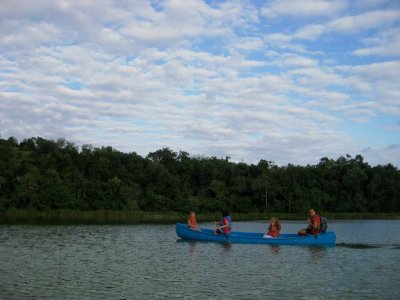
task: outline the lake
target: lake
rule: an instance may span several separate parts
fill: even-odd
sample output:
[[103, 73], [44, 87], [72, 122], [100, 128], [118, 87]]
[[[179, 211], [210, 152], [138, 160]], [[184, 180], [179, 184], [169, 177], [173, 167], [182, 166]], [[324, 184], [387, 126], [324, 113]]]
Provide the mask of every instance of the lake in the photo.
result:
[[[237, 244], [228, 245], [182, 241], [176, 236], [175, 225], [89, 225], [53, 226], [0, 225], [0, 299], [7, 299], [279, 299], [398, 299], [400, 292], [400, 221], [329, 221], [329, 229], [337, 233], [337, 247], [281, 246]], [[268, 223], [259, 221], [247, 222], [234, 222], [234, 230], [247, 231], [265, 231]], [[306, 222], [282, 221], [282, 233], [292, 233], [305, 226]], [[201, 226], [212, 227], [212, 223], [200, 223]]]

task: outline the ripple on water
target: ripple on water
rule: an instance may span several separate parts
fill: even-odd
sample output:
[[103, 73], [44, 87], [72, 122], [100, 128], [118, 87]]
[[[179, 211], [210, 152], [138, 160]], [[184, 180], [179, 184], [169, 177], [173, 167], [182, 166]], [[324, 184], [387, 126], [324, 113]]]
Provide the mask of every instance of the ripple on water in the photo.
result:
[[339, 243], [335, 246], [340, 247], [346, 248], [359, 249], [374, 249], [383, 247], [383, 245], [366, 244], [356, 243]]
[[[358, 298], [380, 298], [395, 299], [398, 293], [398, 272], [400, 265], [399, 251], [400, 239], [397, 234], [400, 223], [383, 223], [385, 230], [391, 238], [384, 236], [378, 222], [341, 222], [335, 230], [335, 223], [331, 222], [331, 226], [336, 232], [339, 242], [334, 248], [233, 244], [225, 245], [177, 240], [174, 225], [94, 226], [0, 226], [0, 292], [4, 299], [48, 298], [53, 299], [80, 299], [84, 298], [99, 299], [164, 299], [168, 298], [189, 299], [219, 299], [223, 298], [242, 299], [290, 298], [311, 299], [316, 295], [321, 299]], [[237, 230], [258, 231], [263, 223], [237, 222], [235, 226]], [[283, 223], [285, 230], [292, 231], [301, 224], [294, 222]], [[305, 284], [312, 281], [312, 287]], [[378, 278], [369, 274], [379, 274]], [[377, 227], [376, 233], [370, 231]]]

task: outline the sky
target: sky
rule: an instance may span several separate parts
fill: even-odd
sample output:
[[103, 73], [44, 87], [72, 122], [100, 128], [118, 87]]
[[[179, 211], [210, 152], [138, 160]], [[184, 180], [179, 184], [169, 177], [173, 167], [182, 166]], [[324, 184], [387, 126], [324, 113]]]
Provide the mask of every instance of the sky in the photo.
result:
[[281, 165], [293, 164], [298, 165], [317, 164], [323, 156], [334, 160], [341, 156], [361, 154], [371, 166], [390, 163], [400, 168], [400, 0], [383, 0], [327, 1], [323, 0], [233, 1], [168, 0], [164, 1], [126, 0], [35, 0], [0, 0], [0, 138], [14, 137], [20, 140], [38, 136], [49, 139], [63, 138], [78, 145], [109, 146], [123, 152], [135, 152], [142, 156], [166, 147], [176, 152], [185, 151], [194, 156], [228, 158], [232, 161], [256, 164], [262, 159]]

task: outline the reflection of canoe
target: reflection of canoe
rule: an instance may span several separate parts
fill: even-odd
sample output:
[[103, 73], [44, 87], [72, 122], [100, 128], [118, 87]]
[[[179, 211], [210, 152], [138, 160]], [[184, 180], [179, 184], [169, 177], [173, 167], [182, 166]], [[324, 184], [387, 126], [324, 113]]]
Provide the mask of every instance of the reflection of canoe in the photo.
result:
[[176, 232], [178, 236], [184, 239], [202, 241], [225, 243], [238, 243], [259, 244], [282, 245], [311, 245], [334, 246], [336, 242], [336, 237], [334, 232], [328, 232], [315, 235], [299, 236], [296, 234], [280, 234], [280, 238], [263, 238], [263, 233], [241, 232], [233, 231], [229, 237], [222, 235], [215, 235], [213, 231], [214, 230], [203, 228], [199, 231], [189, 229], [186, 224], [176, 223]]

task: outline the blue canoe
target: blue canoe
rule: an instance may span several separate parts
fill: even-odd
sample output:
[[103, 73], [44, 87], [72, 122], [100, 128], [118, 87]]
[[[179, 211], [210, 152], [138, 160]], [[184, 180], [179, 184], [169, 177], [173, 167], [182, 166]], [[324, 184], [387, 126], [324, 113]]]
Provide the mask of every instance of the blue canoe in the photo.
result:
[[336, 236], [334, 232], [327, 232], [316, 235], [299, 236], [296, 234], [280, 234], [279, 238], [264, 238], [262, 233], [242, 232], [232, 231], [229, 237], [222, 235], [215, 235], [212, 229], [201, 228], [201, 231], [191, 230], [186, 224], [178, 223], [176, 225], [176, 232], [179, 237], [183, 239], [202, 241], [225, 243], [237, 243], [258, 244], [281, 245], [306, 245], [329, 246], [334, 246], [336, 243]]

